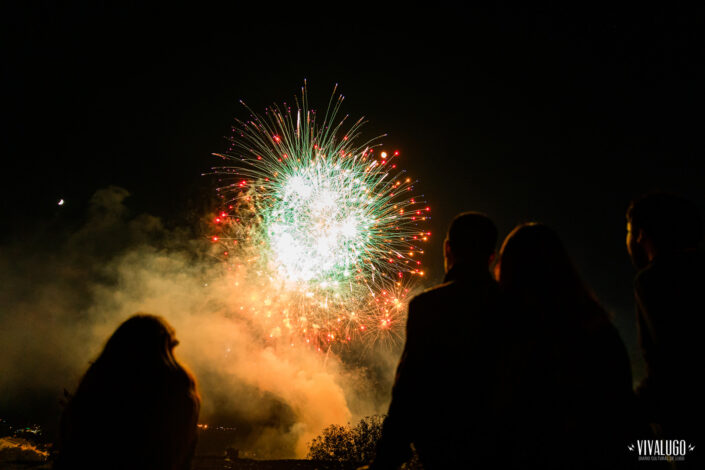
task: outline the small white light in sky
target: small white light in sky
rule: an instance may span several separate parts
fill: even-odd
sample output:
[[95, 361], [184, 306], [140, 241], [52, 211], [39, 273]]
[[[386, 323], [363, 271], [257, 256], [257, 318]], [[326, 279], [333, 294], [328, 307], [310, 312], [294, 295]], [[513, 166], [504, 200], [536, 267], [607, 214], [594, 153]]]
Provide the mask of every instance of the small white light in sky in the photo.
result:
[[64, 205], [64, 201], [65, 203], [64, 199], [60, 199], [58, 202], [59, 207], [60, 206]]

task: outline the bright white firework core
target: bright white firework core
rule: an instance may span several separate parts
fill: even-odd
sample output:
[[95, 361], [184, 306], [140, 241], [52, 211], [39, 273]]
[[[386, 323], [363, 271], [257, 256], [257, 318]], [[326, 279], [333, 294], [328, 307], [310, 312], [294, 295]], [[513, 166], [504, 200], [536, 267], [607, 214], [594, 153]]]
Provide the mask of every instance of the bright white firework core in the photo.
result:
[[282, 186], [282, 191], [276, 195], [277, 201], [269, 215], [269, 238], [273, 261], [279, 274], [289, 281], [319, 281], [318, 286], [326, 289], [338, 283], [327, 282], [332, 278], [343, 281], [354, 272], [353, 266], [360, 262], [360, 256], [365, 252], [366, 232], [371, 223], [367, 222], [359, 196], [360, 185], [352, 176], [351, 172], [325, 162], [315, 162], [288, 177]]

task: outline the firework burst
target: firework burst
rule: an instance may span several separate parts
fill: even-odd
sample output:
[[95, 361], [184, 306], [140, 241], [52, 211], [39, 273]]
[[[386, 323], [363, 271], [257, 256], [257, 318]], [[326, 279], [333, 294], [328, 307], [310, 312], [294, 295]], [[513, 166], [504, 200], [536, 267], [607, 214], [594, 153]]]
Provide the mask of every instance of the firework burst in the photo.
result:
[[362, 118], [348, 126], [346, 117], [339, 117], [343, 97], [334, 91], [325, 113], [322, 117], [309, 107], [305, 85], [294, 107], [273, 105], [262, 117], [245, 106], [251, 114], [249, 121], [236, 120], [228, 153], [216, 155], [232, 162], [230, 166], [215, 169], [229, 183], [217, 189], [226, 207], [215, 219], [219, 231], [213, 237], [238, 285], [255, 286], [262, 295], [255, 313], [264, 318], [269, 336], [304, 341], [319, 347], [332, 343], [348, 343], [364, 337], [368, 341], [386, 340], [397, 337], [405, 309], [405, 300], [416, 279], [424, 274], [421, 265], [422, 245], [431, 235], [423, 229], [430, 210], [420, 196], [414, 196], [414, 181], [396, 166], [399, 152], [382, 151], [379, 139], [361, 140]]

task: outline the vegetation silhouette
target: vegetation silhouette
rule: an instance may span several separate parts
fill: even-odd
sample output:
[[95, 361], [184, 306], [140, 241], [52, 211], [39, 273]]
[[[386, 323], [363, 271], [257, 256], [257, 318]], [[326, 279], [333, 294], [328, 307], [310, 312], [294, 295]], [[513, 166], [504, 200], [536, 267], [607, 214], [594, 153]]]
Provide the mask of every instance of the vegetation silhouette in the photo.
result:
[[[374, 459], [378, 442], [381, 437], [382, 425], [385, 416], [375, 415], [363, 418], [355, 425], [330, 425], [318, 436], [311, 441], [309, 448], [308, 459], [340, 463], [345, 468], [355, 468], [368, 463]], [[415, 453], [413, 458], [400, 468], [411, 470], [422, 469]]]

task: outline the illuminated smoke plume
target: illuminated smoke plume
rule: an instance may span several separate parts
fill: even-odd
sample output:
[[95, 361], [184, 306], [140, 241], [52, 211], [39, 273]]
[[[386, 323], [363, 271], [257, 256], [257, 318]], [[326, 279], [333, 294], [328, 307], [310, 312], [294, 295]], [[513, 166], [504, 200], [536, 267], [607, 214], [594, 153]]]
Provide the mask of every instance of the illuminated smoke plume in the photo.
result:
[[175, 327], [180, 343], [175, 354], [194, 371], [203, 399], [201, 422], [235, 427], [232, 446], [254, 452], [258, 458], [305, 457], [307, 443], [325, 427], [385, 412], [399, 349], [399, 332], [413, 279], [420, 278], [420, 243], [430, 235], [417, 225], [428, 213], [413, 194], [412, 180], [396, 170], [394, 151], [386, 154], [368, 145], [357, 146], [359, 122], [344, 131], [342, 124], [331, 126], [341, 102], [337, 101], [318, 125], [314, 112], [307, 108], [305, 98], [301, 110], [268, 111], [268, 121], [255, 117], [241, 124], [229, 154], [236, 159], [224, 179], [234, 178], [221, 192], [224, 209], [208, 217], [207, 229], [200, 231], [191, 226], [167, 230], [160, 219], [144, 214], [133, 216], [125, 205], [128, 192], [115, 186], [97, 191], [92, 198], [85, 225], [71, 232], [48, 225], [26, 239], [2, 246], [0, 253], [0, 410], [57, 425], [62, 389], [75, 390], [79, 379], [116, 327], [138, 310], [162, 315]]

